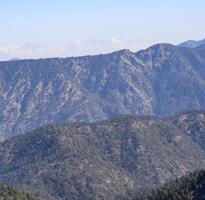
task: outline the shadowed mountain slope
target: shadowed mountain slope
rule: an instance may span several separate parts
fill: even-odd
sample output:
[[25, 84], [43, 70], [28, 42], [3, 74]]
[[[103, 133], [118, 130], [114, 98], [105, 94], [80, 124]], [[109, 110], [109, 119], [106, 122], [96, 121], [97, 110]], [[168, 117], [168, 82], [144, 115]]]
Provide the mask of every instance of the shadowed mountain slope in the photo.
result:
[[171, 118], [139, 117], [124, 115], [100, 122], [94, 123], [79, 123], [59, 125], [48, 125], [38, 129], [25, 135], [20, 135], [7, 140], [0, 144], [0, 181], [17, 186], [33, 192], [43, 199], [55, 199], [59, 200], [74, 199], [113, 199], [116, 197], [136, 188], [152, 188], [157, 186], [205, 166], [205, 149], [204, 145], [205, 141], [205, 112], [201, 112], [197, 111], [184, 113]]

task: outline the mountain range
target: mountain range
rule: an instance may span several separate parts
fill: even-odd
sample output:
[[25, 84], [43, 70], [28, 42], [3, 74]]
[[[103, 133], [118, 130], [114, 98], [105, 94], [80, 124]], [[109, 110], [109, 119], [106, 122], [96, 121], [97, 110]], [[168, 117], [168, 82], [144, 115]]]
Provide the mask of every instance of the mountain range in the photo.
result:
[[182, 176], [188, 173], [205, 167], [205, 112], [201, 111], [194, 112], [186, 112], [173, 117], [165, 118], [142, 116], [123, 115], [99, 122], [91, 123], [70, 123], [44, 126], [29, 133], [13, 137], [1, 143], [0, 148], [0, 181], [10, 185], [17, 186], [27, 191], [33, 192], [39, 199], [60, 200], [74, 199], [78, 200], [83, 199], [114, 199], [120, 196], [124, 196], [129, 191], [147, 189], [153, 188], [161, 185], [166, 182]]
[[103, 120], [121, 114], [148, 115], [166, 117], [184, 111], [193, 109], [197, 110], [205, 108], [205, 44], [196, 48], [190, 48], [175, 46], [168, 44], [157, 44], [145, 50], [134, 53], [128, 50], [124, 50], [102, 55], [78, 57], [29, 60], [19, 60], [0, 62], [0, 140], [2, 141], [12, 136], [22, 133], [28, 132], [45, 124], [67, 122], [91, 122]]

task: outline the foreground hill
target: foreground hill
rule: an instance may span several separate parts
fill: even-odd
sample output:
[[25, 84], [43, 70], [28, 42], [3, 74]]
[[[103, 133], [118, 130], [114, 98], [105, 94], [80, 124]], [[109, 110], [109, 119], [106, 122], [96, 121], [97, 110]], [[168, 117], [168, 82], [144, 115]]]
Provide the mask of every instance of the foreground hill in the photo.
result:
[[11, 187], [1, 184], [0, 185], [0, 199], [3, 200], [37, 200], [29, 194], [22, 191], [18, 189], [14, 189]]
[[59, 125], [48, 125], [38, 129], [25, 135], [20, 135], [7, 140], [0, 145], [0, 181], [17, 186], [33, 192], [42, 199], [56, 200], [77, 199], [112, 199], [129, 191], [142, 188], [152, 188], [161, 185], [170, 180], [184, 175], [192, 171], [205, 167], [205, 112], [189, 112], [170, 118], [162, 119], [154, 117], [137, 117], [125, 115], [101, 122], [79, 124], [79, 123]]
[[121, 198], [121, 199], [126, 200], [204, 200], [205, 198], [205, 170], [200, 170], [176, 180], [166, 184], [154, 190], [148, 194], [139, 196], [139, 194], [137, 193], [131, 192], [126, 196]]
[[194, 49], [178, 47], [168, 44], [157, 44], [145, 50], [135, 53], [125, 50], [103, 55], [68, 58], [63, 59], [59, 58], [32, 60], [22, 60], [16, 61], [0, 62], [0, 139], [2, 140], [16, 134], [27, 132], [47, 123], [71, 121], [81, 122], [86, 121], [92, 122], [97, 121], [121, 114], [141, 114], [163, 116], [169, 116], [188, 109], [201, 109], [205, 108], [205, 45]]
[[165, 200], [169, 199], [176, 200], [204, 200], [205, 198], [205, 171], [203, 170], [201, 170], [189, 175], [184, 177], [169, 184], [165, 185], [154, 192], [150, 195], [148, 199], [151, 200]]

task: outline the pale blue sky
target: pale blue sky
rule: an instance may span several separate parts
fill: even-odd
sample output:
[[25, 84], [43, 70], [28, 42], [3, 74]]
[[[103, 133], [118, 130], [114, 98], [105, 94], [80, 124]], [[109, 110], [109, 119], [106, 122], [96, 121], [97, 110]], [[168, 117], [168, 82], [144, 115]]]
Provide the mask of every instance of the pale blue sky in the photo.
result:
[[[0, 52], [7, 53], [15, 47], [22, 50], [20, 56], [24, 56], [23, 51], [27, 48], [37, 45], [39, 53], [46, 50], [42, 45], [52, 46], [58, 53], [58, 48], [61, 49], [63, 45], [67, 45], [64, 53], [58, 54], [55, 56], [77, 55], [110, 51], [120, 48], [129, 48], [134, 51], [148, 46], [155, 43], [164, 42], [177, 43], [189, 39], [200, 39], [205, 38], [205, 28], [204, 24], [205, 16], [205, 0], [83, 0], [10, 0], [4, 1], [2, 0], [0, 4], [0, 29], [1, 33], [0, 42]], [[56, 55], [51, 53], [47, 55], [41, 55], [44, 57]], [[28, 53], [24, 57], [32, 56], [32, 52]], [[40, 57], [38, 54], [32, 57]], [[8, 48], [6, 52], [3, 48]], [[18, 45], [13, 47], [12, 45]]]

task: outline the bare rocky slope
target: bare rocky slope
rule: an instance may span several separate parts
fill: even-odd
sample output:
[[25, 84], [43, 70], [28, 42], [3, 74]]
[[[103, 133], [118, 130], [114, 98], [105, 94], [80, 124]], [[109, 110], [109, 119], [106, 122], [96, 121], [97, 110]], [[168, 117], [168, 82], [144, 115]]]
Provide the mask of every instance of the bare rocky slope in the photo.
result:
[[168, 44], [157, 44], [145, 50], [134, 53], [127, 50], [120, 51], [109, 54], [92, 56], [64, 58], [57, 58], [33, 60], [24, 60], [0, 62], [0, 141], [17, 134], [24, 133], [49, 123], [64, 122], [68, 121], [75, 122], [89, 121], [90, 122], [106, 119], [121, 114], [141, 114], [161, 116], [169, 116], [179, 112], [194, 109], [201, 109], [205, 108], [205, 46], [201, 46], [195, 49], [178, 47]]
[[35, 194], [42, 199], [56, 200], [79, 199], [114, 199], [119, 196], [124, 196], [126, 192], [140, 189], [153, 188], [188, 173], [205, 167], [205, 112], [196, 111], [198, 112], [188, 112], [169, 118], [146, 117], [146, 116], [137, 117], [128, 115], [124, 115], [100, 122], [92, 123], [77, 123], [57, 125], [48, 125], [26, 134], [13, 137], [0, 144], [0, 181], [9, 184], [20, 187]]

